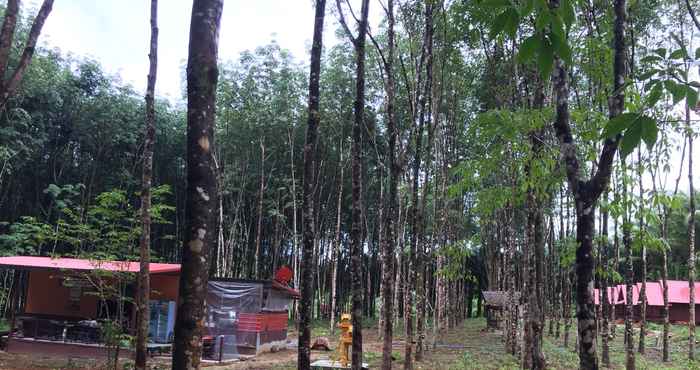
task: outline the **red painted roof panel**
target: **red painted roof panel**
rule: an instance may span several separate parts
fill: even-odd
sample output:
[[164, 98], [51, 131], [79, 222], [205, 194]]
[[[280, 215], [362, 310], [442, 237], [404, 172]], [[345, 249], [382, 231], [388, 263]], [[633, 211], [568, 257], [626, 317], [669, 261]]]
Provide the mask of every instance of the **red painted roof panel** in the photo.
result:
[[[668, 280], [668, 287], [669, 303], [689, 303], [689, 283], [686, 281], [682, 281]], [[695, 302], [700, 304], [700, 282], [695, 282]]]
[[[83, 259], [42, 257], [36, 256], [12, 256], [8, 257], [0, 257], [0, 266], [4, 266], [12, 268], [39, 269], [89, 270], [99, 269], [102, 270], [120, 272], [137, 272], [141, 269], [139, 262], [121, 261], [102, 261]], [[150, 263], [150, 274], [169, 273], [176, 273], [180, 271], [180, 264]]]
[[[646, 281], [646, 288], [645, 293], [647, 300], [647, 304], [650, 306], [663, 306], [663, 291], [662, 286], [659, 282], [653, 281]], [[639, 288], [641, 288], [641, 283], [638, 283]]]

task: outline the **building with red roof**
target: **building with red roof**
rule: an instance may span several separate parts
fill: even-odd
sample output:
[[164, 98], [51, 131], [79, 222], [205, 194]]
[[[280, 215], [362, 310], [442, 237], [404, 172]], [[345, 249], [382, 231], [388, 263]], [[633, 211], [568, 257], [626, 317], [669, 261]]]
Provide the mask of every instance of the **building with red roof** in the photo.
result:
[[[11, 329], [8, 334], [7, 351], [19, 353], [36, 353], [90, 357], [107, 356], [107, 350], [101, 343], [100, 322], [114, 317], [119, 309], [122, 313], [124, 329], [129, 333], [135, 329], [135, 311], [133, 295], [135, 291], [135, 275], [141, 269], [138, 261], [106, 261], [71, 258], [57, 258], [37, 256], [0, 256], [0, 268], [14, 270], [13, 286], [11, 292]], [[289, 302], [300, 297], [299, 292], [287, 285], [288, 281], [266, 280], [213, 279], [209, 282], [207, 299], [208, 315], [206, 330], [213, 335], [204, 342], [211, 358], [224, 355], [255, 354], [286, 341]], [[164, 263], [150, 263], [151, 344], [153, 348], [161, 348], [171, 341], [174, 329], [174, 318], [179, 291], [180, 264]], [[286, 267], [277, 274], [283, 278], [290, 274]], [[128, 356], [132, 353], [126, 349], [122, 354]], [[105, 288], [111, 292], [109, 296], [105, 295]]]
[[[669, 321], [674, 322], [687, 322], [689, 319], [689, 283], [685, 281], [668, 280]], [[663, 309], [664, 305], [663, 292], [663, 281], [647, 281], [645, 291], [647, 307], [647, 320], [657, 322], [663, 321]], [[615, 318], [622, 318], [625, 316], [627, 297], [625, 284], [620, 284], [613, 287], [607, 287], [609, 301], [615, 308]], [[634, 313], [634, 320], [639, 320], [640, 314], [640, 293], [642, 286], [642, 282], [636, 282], [632, 287], [632, 302]], [[700, 305], [700, 282], [695, 282], [695, 301]], [[601, 295], [599, 289], [595, 289], [595, 304], [599, 305]], [[696, 306], [696, 322], [700, 324], [700, 312]]]

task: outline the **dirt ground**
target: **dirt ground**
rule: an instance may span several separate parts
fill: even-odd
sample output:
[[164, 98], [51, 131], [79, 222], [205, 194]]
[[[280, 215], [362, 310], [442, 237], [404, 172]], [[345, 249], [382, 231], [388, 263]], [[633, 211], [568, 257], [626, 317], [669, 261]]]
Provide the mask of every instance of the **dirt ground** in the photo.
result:
[[[21, 355], [4, 352], [0, 352], [0, 369], [34, 370], [59, 369], [106, 369], [105, 362], [97, 360], [83, 359], [55, 358]], [[467, 331], [465, 327], [461, 327], [448, 334], [437, 348], [426, 351], [425, 360], [415, 365], [415, 369], [460, 369], [459, 362], [464, 351], [464, 335]], [[202, 364], [206, 369], [217, 370], [269, 370], [296, 369], [296, 360], [297, 352], [295, 348], [272, 353], [265, 353], [248, 360], [221, 365], [215, 364]], [[364, 360], [372, 369], [377, 368], [381, 360], [381, 343], [378, 337], [376, 327], [370, 327], [363, 330], [364, 348]], [[395, 336], [393, 352], [397, 369], [403, 361], [404, 343], [402, 335]], [[337, 332], [335, 337], [331, 336], [320, 325], [314, 328], [312, 337], [325, 336], [330, 340], [331, 346], [335, 350], [337, 343]], [[312, 351], [312, 361], [319, 359], [327, 359], [335, 356], [335, 351]], [[150, 362], [153, 369], [170, 369], [169, 359], [160, 358]], [[292, 332], [289, 336], [290, 341], [296, 342], [297, 337], [296, 333]], [[120, 365], [120, 369], [131, 368], [129, 362]], [[402, 328], [397, 327], [395, 331], [402, 332]], [[428, 336], [428, 341], [432, 343], [432, 337]]]
[[[502, 333], [485, 330], [486, 323], [483, 318], [467, 320], [458, 327], [451, 330], [432, 348], [426, 350], [424, 360], [414, 365], [415, 369], [436, 370], [505, 370], [516, 369], [520, 367], [515, 357], [505, 353], [502, 340]], [[656, 345], [655, 336], [661, 329], [658, 325], [649, 323], [647, 345], [647, 354], [643, 356], [637, 354], [637, 369], [691, 369], [700, 370], [700, 363], [690, 363], [686, 360], [688, 335], [686, 326], [672, 325], [671, 355], [671, 363], [661, 363], [660, 348]], [[0, 369], [34, 370], [61, 369], [106, 369], [104, 361], [87, 359], [55, 358], [22, 355], [0, 352]], [[203, 364], [205, 369], [218, 370], [296, 370], [296, 348], [273, 353], [264, 353], [249, 360], [226, 364]], [[548, 335], [544, 338], [544, 350], [548, 368], [560, 370], [578, 368], [578, 357], [574, 349], [576, 328], [572, 326], [570, 330], [570, 340], [568, 348], [563, 345], [562, 336], [558, 339]], [[381, 361], [381, 343], [378, 338], [376, 325], [363, 329], [364, 349], [364, 361], [368, 363], [371, 369], [378, 369]], [[610, 346], [612, 369], [623, 369], [625, 360], [622, 325], [618, 325], [615, 337]], [[404, 341], [402, 334], [395, 335], [393, 355], [395, 359], [394, 368], [403, 368]], [[312, 338], [323, 336], [329, 338], [332, 349], [336, 347], [338, 334], [333, 336], [329, 335], [326, 322], [318, 322], [313, 326]], [[152, 369], [170, 369], [170, 358], [157, 358], [150, 361]], [[336, 352], [312, 351], [312, 360], [334, 358]], [[131, 369], [133, 364], [127, 361], [119, 365], [119, 370]], [[296, 342], [297, 334], [292, 331], [289, 335], [290, 341]], [[429, 345], [434, 342], [430, 332], [425, 340]], [[395, 333], [403, 333], [403, 327], [395, 327]]]
[[[504, 352], [501, 332], [485, 331], [485, 322], [483, 318], [466, 320], [463, 324], [452, 330], [432, 348], [428, 349], [424, 360], [415, 364], [415, 369], [438, 370], [502, 370], [519, 369], [518, 359]], [[672, 325], [671, 353], [671, 363], [662, 363], [660, 357], [660, 348], [656, 345], [655, 336], [661, 329], [657, 324], [649, 324], [649, 335], [647, 341], [647, 354], [643, 356], [637, 354], [637, 369], [691, 369], [700, 370], [700, 362], [691, 363], [686, 360], [688, 332], [686, 326]], [[42, 370], [51, 369], [106, 369], [103, 361], [84, 359], [52, 358], [12, 354], [0, 351], [0, 369]], [[224, 365], [212, 364], [205, 364], [205, 369], [218, 370], [288, 370], [296, 369], [296, 348], [274, 353], [264, 353], [252, 359]], [[578, 357], [574, 349], [576, 329], [574, 325], [570, 330], [571, 338], [568, 348], [563, 345], [562, 338], [558, 339], [548, 335], [544, 339], [544, 352], [549, 369], [572, 369], [578, 367]], [[363, 330], [364, 348], [364, 359], [372, 369], [377, 369], [381, 360], [381, 344], [378, 339], [376, 327], [372, 326]], [[617, 325], [617, 334], [611, 344], [611, 369], [624, 369], [625, 354], [622, 331], [624, 327]], [[402, 335], [396, 335], [394, 343], [395, 368], [402, 368], [404, 345]], [[320, 322], [314, 326], [312, 337], [324, 336], [330, 339], [331, 345], [335, 349], [338, 335], [329, 336], [326, 323]], [[152, 369], [170, 369], [169, 357], [151, 360]], [[335, 352], [312, 351], [312, 360], [332, 357]], [[129, 362], [121, 363], [119, 370], [132, 368]], [[289, 335], [290, 341], [296, 341], [296, 332]], [[427, 343], [433, 343], [432, 335], [428, 335]], [[402, 333], [404, 329], [397, 327], [394, 332]]]

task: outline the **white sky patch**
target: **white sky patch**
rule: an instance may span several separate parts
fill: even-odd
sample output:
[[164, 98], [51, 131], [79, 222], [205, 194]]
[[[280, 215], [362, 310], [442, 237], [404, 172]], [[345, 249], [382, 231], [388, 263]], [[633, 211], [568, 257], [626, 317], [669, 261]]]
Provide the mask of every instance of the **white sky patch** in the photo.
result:
[[[148, 64], [150, 0], [61, 0], [54, 3], [53, 11], [47, 20], [40, 41], [43, 46], [60, 48], [63, 52], [96, 59], [109, 74], [119, 74], [123, 81], [132, 85], [139, 91], [145, 91]], [[307, 64], [313, 34], [314, 16], [313, 0], [274, 0], [236, 1], [225, 1], [222, 15], [219, 44], [219, 60], [237, 60], [241, 52], [268, 44], [274, 39], [284, 49], [288, 49], [297, 60]], [[183, 101], [182, 68], [186, 63], [189, 38], [189, 28], [192, 0], [160, 0], [158, 10], [159, 39], [158, 52], [158, 72], [156, 86], [156, 95], [175, 101]], [[335, 32], [337, 25], [334, 1], [328, 1], [326, 7], [326, 19], [324, 33], [324, 43], [326, 47], [337, 43]], [[383, 14], [379, 4], [373, 1], [370, 5], [370, 22], [375, 30]], [[38, 9], [37, 0], [27, 2], [26, 8]], [[355, 11], [359, 11], [359, 5], [354, 3]]]

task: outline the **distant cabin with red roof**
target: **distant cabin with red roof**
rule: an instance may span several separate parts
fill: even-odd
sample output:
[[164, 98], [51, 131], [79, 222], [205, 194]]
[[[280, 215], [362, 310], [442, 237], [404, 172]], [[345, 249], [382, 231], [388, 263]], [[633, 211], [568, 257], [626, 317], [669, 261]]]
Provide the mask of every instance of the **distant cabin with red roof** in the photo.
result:
[[[686, 281], [668, 280], [669, 321], [681, 323], [688, 322], [689, 318], [689, 283]], [[647, 281], [646, 286], [647, 320], [654, 322], [662, 322], [664, 302], [663, 295], [663, 285], [662, 281]], [[615, 319], [624, 319], [626, 308], [627, 296], [625, 284], [620, 284], [612, 287], [607, 287], [607, 293], [608, 301], [615, 310]], [[632, 302], [634, 315], [633, 320], [638, 321], [640, 318], [640, 293], [642, 286], [642, 282], [638, 282], [631, 286], [632, 290]], [[695, 282], [695, 302], [700, 305], [700, 282]], [[599, 305], [603, 297], [601, 290], [595, 288], [595, 304]], [[700, 324], [700, 312], [696, 304], [696, 323]]]
[[[139, 262], [119, 261], [102, 261], [83, 259], [30, 256], [0, 257], [0, 268], [14, 270], [10, 312], [11, 329], [7, 338], [7, 351], [19, 353], [40, 353], [48, 355], [65, 355], [91, 357], [108, 355], [100, 331], [100, 322], [116, 313], [116, 303], [99, 295], [97, 284], [112, 285], [123, 284], [121, 291], [132, 299], [124, 305], [125, 331], [134, 333], [136, 321], [133, 298], [136, 291], [134, 278], [140, 267]], [[210, 279], [208, 287], [204, 345], [205, 356], [215, 360], [235, 358], [244, 355], [254, 355], [286, 345], [289, 304], [300, 296], [299, 292], [287, 285], [291, 271], [283, 266], [272, 280]], [[172, 341], [179, 290], [180, 264], [150, 263], [151, 293], [150, 344], [152, 348], [163, 349]], [[121, 351], [126, 357], [132, 354], [129, 350]], [[130, 276], [121, 280], [117, 276]]]

